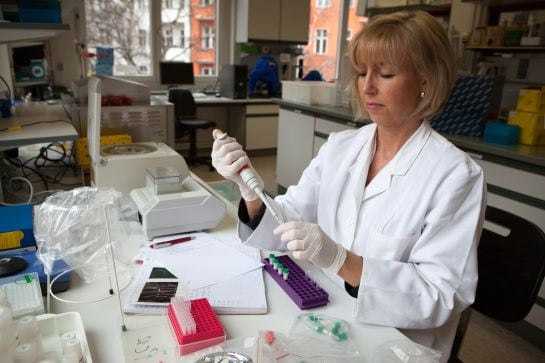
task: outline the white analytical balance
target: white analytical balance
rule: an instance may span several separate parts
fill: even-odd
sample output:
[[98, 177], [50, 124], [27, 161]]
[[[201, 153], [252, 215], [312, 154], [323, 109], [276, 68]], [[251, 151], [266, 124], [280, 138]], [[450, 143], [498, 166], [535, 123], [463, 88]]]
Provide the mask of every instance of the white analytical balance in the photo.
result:
[[137, 206], [143, 229], [146, 236], [150, 240], [158, 236], [168, 235], [206, 229], [215, 227], [223, 218], [226, 208], [224, 203], [213, 195], [189, 175], [183, 175], [174, 168], [160, 166], [146, 169], [146, 187], [132, 190], [129, 195]]

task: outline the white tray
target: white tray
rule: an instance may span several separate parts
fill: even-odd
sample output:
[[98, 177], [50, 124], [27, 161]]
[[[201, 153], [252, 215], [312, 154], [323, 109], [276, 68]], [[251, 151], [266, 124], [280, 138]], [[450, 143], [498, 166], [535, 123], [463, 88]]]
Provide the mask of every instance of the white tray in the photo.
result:
[[76, 312], [65, 312], [67, 313], [55, 314], [44, 314], [36, 316], [39, 323], [41, 335], [43, 340], [44, 352], [55, 351], [61, 358], [63, 354], [61, 342], [61, 335], [67, 332], [75, 332], [77, 338], [81, 344], [84, 360], [85, 363], [92, 363], [92, 360], [82, 320], [80, 314]]

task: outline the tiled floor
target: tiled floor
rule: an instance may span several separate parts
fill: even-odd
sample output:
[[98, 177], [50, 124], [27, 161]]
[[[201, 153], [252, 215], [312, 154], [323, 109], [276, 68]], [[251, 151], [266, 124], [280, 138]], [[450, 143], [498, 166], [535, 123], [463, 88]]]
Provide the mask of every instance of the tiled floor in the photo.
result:
[[[476, 362], [488, 363], [489, 362], [499, 363], [504, 362], [522, 362], [526, 363], [539, 362], [545, 362], [545, 347], [541, 350], [490, 319], [479, 313], [474, 311], [472, 314], [469, 325], [459, 356], [460, 359], [467, 363]], [[252, 164], [264, 180], [266, 190], [271, 194], [276, 194], [276, 156], [266, 156], [262, 157], [251, 157]], [[193, 167], [192, 171], [204, 180], [208, 182], [219, 181], [223, 180], [221, 176], [215, 172], [209, 172], [207, 167], [203, 166]]]

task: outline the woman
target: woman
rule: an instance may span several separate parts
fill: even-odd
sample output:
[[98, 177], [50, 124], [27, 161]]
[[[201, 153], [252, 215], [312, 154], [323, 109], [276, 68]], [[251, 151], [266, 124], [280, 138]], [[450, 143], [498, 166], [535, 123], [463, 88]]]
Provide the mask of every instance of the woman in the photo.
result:
[[245, 243], [271, 250], [292, 250], [294, 257], [309, 260], [344, 285], [348, 293], [356, 298], [355, 319], [361, 322], [396, 327], [414, 341], [443, 352], [442, 362], [448, 359], [460, 313], [473, 302], [477, 283], [477, 248], [485, 210], [485, 185], [481, 168], [465, 154], [429, 127], [428, 120], [442, 110], [456, 76], [455, 57], [444, 30], [431, 15], [418, 11], [376, 16], [350, 43], [350, 57], [354, 75], [352, 91], [356, 95], [354, 105], [357, 117], [367, 114], [372, 123], [359, 129], [332, 134], [304, 172], [298, 184], [273, 201], [286, 223], [278, 224], [253, 191], [245, 186], [236, 172], [250, 161], [241, 147], [232, 137], [215, 141], [212, 154], [213, 164], [221, 175], [240, 184], [243, 199], [239, 211], [239, 235]]

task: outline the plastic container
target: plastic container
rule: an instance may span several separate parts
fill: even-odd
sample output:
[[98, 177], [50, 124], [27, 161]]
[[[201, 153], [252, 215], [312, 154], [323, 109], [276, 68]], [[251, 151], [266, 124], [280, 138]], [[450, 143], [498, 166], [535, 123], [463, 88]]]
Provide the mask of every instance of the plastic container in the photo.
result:
[[282, 81], [282, 99], [299, 103], [317, 105], [335, 105], [336, 88], [336, 84], [332, 83], [316, 81]]
[[484, 141], [488, 143], [493, 143], [498, 144], [509, 145], [518, 144], [520, 135], [520, 128], [518, 125], [514, 125], [498, 122], [487, 122], [484, 132]]
[[520, 136], [519, 141], [521, 144], [534, 145], [545, 145], [545, 115], [536, 113], [520, 111], [511, 111], [509, 114], [508, 123], [512, 125], [516, 125], [520, 126]]
[[66, 312], [68, 313], [56, 314], [46, 314], [38, 315], [37, 317], [43, 342], [44, 352], [56, 352], [59, 357], [63, 357], [62, 337], [64, 334], [69, 332], [75, 334], [76, 339], [79, 341], [84, 363], [92, 363], [92, 360], [88, 343], [86, 338], [85, 331], [80, 314], [76, 312]]

